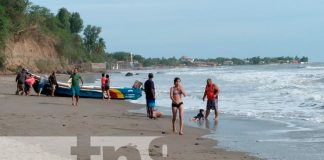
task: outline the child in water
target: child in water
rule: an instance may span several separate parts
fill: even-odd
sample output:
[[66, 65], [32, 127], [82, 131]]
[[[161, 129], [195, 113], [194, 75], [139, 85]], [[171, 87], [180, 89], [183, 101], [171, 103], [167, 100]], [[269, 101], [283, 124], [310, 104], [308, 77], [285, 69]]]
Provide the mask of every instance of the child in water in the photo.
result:
[[200, 109], [198, 114], [194, 117], [193, 118], [192, 120], [196, 121], [199, 120], [197, 121], [202, 120], [204, 119], [204, 109]]

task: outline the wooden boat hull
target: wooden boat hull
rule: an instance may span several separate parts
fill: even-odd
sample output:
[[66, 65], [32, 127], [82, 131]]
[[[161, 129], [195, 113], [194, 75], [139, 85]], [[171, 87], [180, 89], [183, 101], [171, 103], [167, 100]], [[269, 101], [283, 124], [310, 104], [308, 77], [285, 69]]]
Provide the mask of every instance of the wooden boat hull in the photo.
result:
[[[109, 92], [110, 94], [111, 99], [122, 99], [120, 100], [126, 99], [135, 100], [141, 97], [142, 95], [142, 90], [137, 88], [110, 88]], [[95, 87], [91, 89], [89, 88], [91, 87], [82, 87], [80, 90], [80, 97], [87, 98], [102, 98], [102, 91]], [[71, 97], [72, 96], [72, 92], [71, 88], [67, 86], [60, 85], [56, 88], [55, 92], [55, 96]], [[46, 94], [49, 95], [50, 93], [50, 88], [49, 84], [46, 84], [43, 89], [42, 94]]]

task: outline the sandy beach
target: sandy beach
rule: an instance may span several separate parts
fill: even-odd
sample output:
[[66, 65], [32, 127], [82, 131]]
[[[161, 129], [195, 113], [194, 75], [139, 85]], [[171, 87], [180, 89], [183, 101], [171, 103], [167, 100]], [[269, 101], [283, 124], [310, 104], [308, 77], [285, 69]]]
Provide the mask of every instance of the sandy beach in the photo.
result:
[[[199, 159], [204, 160], [212, 159], [225, 160], [251, 160], [259, 158], [250, 156], [245, 153], [228, 151], [216, 147], [216, 142], [210, 139], [202, 138], [202, 136], [208, 134], [207, 130], [189, 127], [185, 127], [183, 136], [173, 133], [171, 129], [171, 121], [170, 117], [165, 117], [154, 120], [150, 120], [142, 114], [127, 112], [131, 109], [141, 109], [144, 105], [132, 104], [126, 101], [114, 100], [106, 101], [95, 99], [81, 99], [78, 108], [72, 107], [70, 98], [63, 97], [31, 96], [27, 97], [14, 95], [16, 87], [14, 80], [15, 76], [1, 75], [0, 82], [0, 131], [1, 137], [79, 137], [82, 142], [82, 138], [99, 137], [126, 137], [151, 137], [155, 136], [160, 138], [156, 138], [149, 144], [149, 154], [151, 159], [191, 159], [195, 160]], [[124, 146], [125, 156], [136, 157], [136, 152], [127, 151], [129, 150]], [[167, 145], [167, 156], [162, 153], [162, 145]], [[4, 140], [0, 139], [0, 148], [6, 147], [3, 144]], [[86, 156], [79, 156], [78, 159], [90, 159]], [[85, 147], [78, 152], [89, 152]], [[55, 154], [55, 151], [47, 150], [48, 153]], [[68, 158], [72, 159], [76, 159], [76, 155]], [[41, 154], [37, 151], [34, 155]], [[56, 158], [47, 158], [51, 160]]]

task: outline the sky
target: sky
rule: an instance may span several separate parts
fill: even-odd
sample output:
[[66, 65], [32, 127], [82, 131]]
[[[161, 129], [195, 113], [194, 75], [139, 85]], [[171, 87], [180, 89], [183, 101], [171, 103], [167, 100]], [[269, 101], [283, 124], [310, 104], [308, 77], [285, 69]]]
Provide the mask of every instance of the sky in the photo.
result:
[[79, 12], [84, 21], [84, 25], [93, 25], [102, 27], [102, 33], [99, 35], [105, 39], [107, 48], [107, 52], [124, 51], [131, 52], [135, 54], [139, 54], [145, 57], [174, 57], [187, 56], [195, 58], [203, 58], [230, 57], [244, 58], [256, 56], [266, 57], [289, 56], [308, 56], [312, 62], [324, 62], [324, 14], [324, 0], [203, 0], [31, 0], [32, 3], [49, 8], [52, 12], [56, 14], [59, 8], [65, 7], [71, 12]]

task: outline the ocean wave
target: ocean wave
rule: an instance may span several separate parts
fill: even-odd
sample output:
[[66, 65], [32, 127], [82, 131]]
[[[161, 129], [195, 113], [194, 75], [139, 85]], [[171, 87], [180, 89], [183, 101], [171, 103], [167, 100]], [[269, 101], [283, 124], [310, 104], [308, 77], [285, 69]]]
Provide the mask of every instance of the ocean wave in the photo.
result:
[[312, 82], [314, 82], [317, 83], [315, 82], [320, 83], [324, 83], [324, 78], [319, 78], [321, 79], [317, 79]]
[[[219, 108], [222, 114], [226, 114], [272, 120], [277, 119], [284, 119], [302, 121], [307, 121], [315, 123], [324, 123], [323, 103], [324, 99], [324, 86], [322, 85], [324, 80], [324, 70], [320, 69], [296, 69], [296, 66], [274, 65], [276, 66], [264, 66], [224, 67], [206, 68], [197, 68], [199, 69], [189, 68], [163, 69], [154, 71], [139, 71], [142, 73], [149, 73], [147, 72], [159, 73], [154, 80], [156, 85], [157, 99], [156, 103], [163, 109], [169, 110], [171, 102], [169, 95], [169, 90], [173, 83], [173, 79], [175, 75], [180, 76], [187, 92], [189, 96], [183, 98], [185, 110], [197, 110], [201, 108], [205, 108], [206, 102], [203, 102], [202, 99], [206, 78], [211, 77], [221, 89], [219, 104]], [[133, 77], [125, 78], [123, 74], [117, 74], [112, 76], [112, 83], [117, 84], [120, 86], [132, 84], [135, 78]], [[143, 92], [143, 97], [133, 103], [138, 103], [145, 104], [145, 95]], [[143, 74], [141, 77], [145, 80], [147, 76]]]
[[290, 139], [286, 138], [288, 139], [266, 139], [256, 140], [259, 142], [287, 142], [302, 143], [322, 143], [324, 142], [324, 138], [316, 138], [300, 139]]
[[316, 69], [320, 70], [318, 69], [324, 69], [324, 66], [307, 66], [304, 68], [309, 69], [313, 69], [318, 70]]

